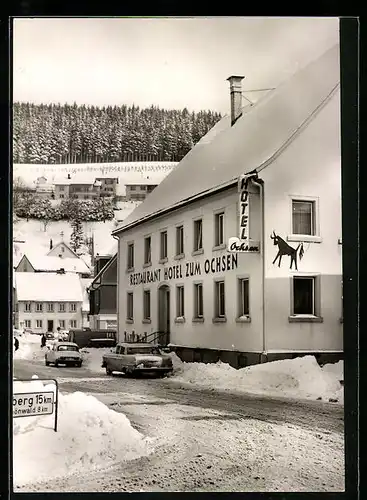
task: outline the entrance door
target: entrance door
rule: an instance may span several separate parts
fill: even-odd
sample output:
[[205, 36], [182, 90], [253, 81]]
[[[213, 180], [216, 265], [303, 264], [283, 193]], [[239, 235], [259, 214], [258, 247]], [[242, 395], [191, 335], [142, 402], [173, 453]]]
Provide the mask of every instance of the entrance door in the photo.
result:
[[53, 332], [53, 327], [54, 321], [52, 320], [48, 320], [47, 323], [47, 331], [49, 332]]
[[170, 341], [170, 290], [168, 285], [162, 285], [158, 291], [158, 329], [161, 334], [160, 344], [167, 345]]

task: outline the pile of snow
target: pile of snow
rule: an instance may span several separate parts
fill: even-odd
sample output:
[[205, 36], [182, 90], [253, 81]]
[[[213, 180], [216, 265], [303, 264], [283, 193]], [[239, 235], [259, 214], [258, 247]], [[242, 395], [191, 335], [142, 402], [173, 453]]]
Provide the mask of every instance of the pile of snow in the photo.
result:
[[219, 362], [215, 364], [193, 363], [182, 362], [175, 353], [171, 353], [174, 369], [174, 374], [171, 378], [182, 383], [188, 383], [214, 389], [280, 396], [311, 399], [334, 400], [343, 403], [343, 387], [340, 382], [343, 378], [343, 361], [333, 364], [327, 364], [322, 367], [318, 364], [314, 356], [306, 356], [292, 359], [270, 362], [246, 367], [238, 370], [223, 362]]
[[[13, 355], [14, 359], [37, 360], [44, 360], [44, 357], [46, 348], [41, 348], [41, 336], [39, 335], [25, 333], [20, 337], [18, 337], [19, 343], [19, 347], [16, 352], [13, 345]], [[51, 343], [50, 342], [46, 342], [46, 345]]]
[[[54, 415], [37, 416], [13, 419], [13, 452], [14, 486], [19, 487], [28, 483], [64, 476], [71, 473], [80, 472], [87, 467], [89, 471], [101, 467], [105, 467], [117, 461], [126, 461], [147, 455], [153, 451], [152, 442], [132, 427], [127, 417], [123, 414], [110, 409], [94, 397], [79, 392], [65, 395], [59, 393], [58, 422], [58, 431], [54, 432]], [[35, 380], [29, 383], [13, 380], [13, 393], [19, 393], [54, 390], [54, 384], [43, 385], [42, 381]]]

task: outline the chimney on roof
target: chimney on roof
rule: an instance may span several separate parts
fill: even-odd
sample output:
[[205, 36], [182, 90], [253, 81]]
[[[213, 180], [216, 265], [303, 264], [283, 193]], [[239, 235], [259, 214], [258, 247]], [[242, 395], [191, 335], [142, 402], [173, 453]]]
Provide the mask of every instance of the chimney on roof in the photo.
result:
[[241, 107], [242, 109], [242, 88], [241, 81], [245, 78], [242, 76], [230, 76], [227, 80], [230, 84], [230, 88], [231, 110], [231, 125], [233, 125], [236, 121], [242, 114]]

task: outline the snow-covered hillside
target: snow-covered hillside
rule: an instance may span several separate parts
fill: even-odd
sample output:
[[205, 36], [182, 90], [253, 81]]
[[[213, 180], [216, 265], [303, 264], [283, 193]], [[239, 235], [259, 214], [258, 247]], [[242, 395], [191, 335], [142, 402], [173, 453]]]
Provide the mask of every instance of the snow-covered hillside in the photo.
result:
[[143, 178], [148, 178], [159, 183], [177, 164], [177, 162], [161, 162], [127, 162], [105, 163], [73, 164], [48, 165], [40, 164], [13, 164], [13, 178], [19, 177], [28, 185], [32, 186], [39, 176], [45, 176], [50, 184], [56, 177], [77, 174], [79, 179], [85, 178], [89, 180], [92, 173], [97, 177], [119, 177], [119, 184], [123, 184], [129, 182], [139, 181]]

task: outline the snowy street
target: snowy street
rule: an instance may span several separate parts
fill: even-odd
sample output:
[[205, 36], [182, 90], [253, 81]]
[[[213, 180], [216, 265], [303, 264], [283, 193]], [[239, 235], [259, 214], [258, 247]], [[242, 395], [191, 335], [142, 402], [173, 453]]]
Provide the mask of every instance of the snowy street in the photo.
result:
[[31, 378], [35, 373], [39, 377], [57, 377], [61, 394], [80, 392], [91, 395], [111, 409], [124, 414], [136, 430], [152, 439], [154, 451], [133, 460], [109, 464], [108, 469], [88, 472], [88, 466], [81, 472], [49, 480], [29, 483], [14, 491], [244, 491], [344, 491], [343, 406], [327, 402], [302, 400], [251, 394], [240, 394], [190, 386], [174, 379], [125, 378], [122, 374], [111, 377], [82, 368], [45, 367], [38, 359], [14, 359], [14, 374], [15, 378]]

